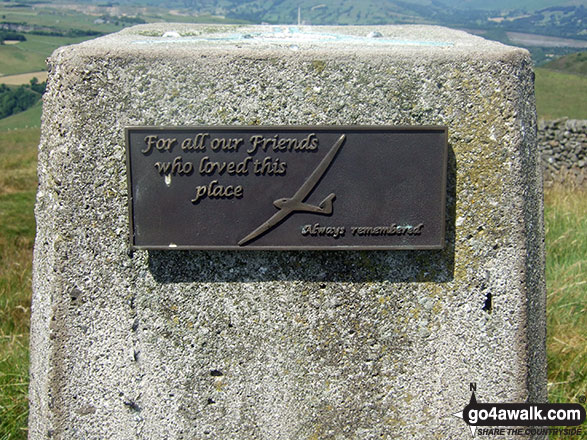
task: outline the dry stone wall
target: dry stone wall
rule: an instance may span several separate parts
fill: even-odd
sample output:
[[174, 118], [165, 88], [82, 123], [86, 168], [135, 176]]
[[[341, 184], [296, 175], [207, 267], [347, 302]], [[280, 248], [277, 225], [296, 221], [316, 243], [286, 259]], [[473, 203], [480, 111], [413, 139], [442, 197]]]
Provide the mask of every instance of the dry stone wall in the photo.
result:
[[555, 120], [540, 120], [538, 124], [538, 144], [541, 154], [545, 181], [547, 185], [557, 182], [574, 185], [584, 185], [587, 181], [587, 120], [559, 119]]

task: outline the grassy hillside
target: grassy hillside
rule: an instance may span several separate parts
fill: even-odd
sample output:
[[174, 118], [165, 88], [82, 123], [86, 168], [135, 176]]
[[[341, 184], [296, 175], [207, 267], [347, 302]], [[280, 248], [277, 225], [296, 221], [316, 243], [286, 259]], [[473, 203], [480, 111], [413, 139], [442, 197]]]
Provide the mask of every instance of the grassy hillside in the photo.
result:
[[540, 118], [549, 119], [564, 117], [568, 117], [578, 119], [587, 119], [587, 77], [578, 75], [554, 71], [542, 68], [535, 69], [536, 77], [535, 85], [537, 106], [538, 114]]
[[45, 60], [55, 49], [61, 46], [77, 43], [94, 37], [100, 34], [112, 32], [122, 29], [124, 23], [95, 23], [99, 16], [81, 13], [70, 7], [64, 7], [57, 2], [50, 7], [24, 1], [17, 4], [0, 2], [0, 26], [25, 36], [26, 40], [17, 44], [0, 45], [0, 75], [8, 75], [46, 70]]
[[40, 100], [32, 107], [24, 111], [2, 119], [0, 119], [0, 131], [10, 129], [18, 129], [39, 127], [41, 122], [42, 104]]
[[[13, 4], [0, 2], [0, 16], [2, 22], [21, 23], [42, 27], [48, 27], [58, 32], [68, 33], [72, 30], [94, 31], [104, 33], [110, 33], [121, 29], [125, 24], [121, 22], [100, 23], [95, 20], [100, 17], [100, 11], [92, 9], [86, 5], [82, 8], [78, 8], [73, 4], [65, 4], [65, 2], [52, 1], [34, 5], [24, 2], [19, 2], [18, 8]], [[82, 13], [85, 9], [88, 13]], [[71, 2], [75, 4], [75, 0]]]
[[587, 194], [585, 190], [575, 190], [560, 187], [545, 191], [545, 214], [547, 259], [546, 272], [548, 298], [547, 305], [549, 396], [550, 402], [578, 402], [580, 397], [587, 395], [587, 304], [585, 300], [587, 293], [585, 274], [587, 270]]
[[582, 0], [493, 0], [489, 1], [485, 0], [442, 0], [444, 4], [457, 8], [472, 8], [486, 10], [524, 10], [529, 12], [555, 6], [578, 6], [582, 4]]
[[542, 66], [543, 68], [570, 73], [587, 76], [587, 51], [584, 51], [564, 56], [550, 62]]
[[359, 1], [347, 0], [324, 0], [317, 2], [313, 0], [286, 0], [277, 4], [260, 0], [248, 0], [244, 2], [235, 2], [226, 15], [232, 19], [243, 18], [257, 23], [264, 22], [279, 24], [296, 24], [298, 20], [298, 7], [301, 14], [301, 22], [308, 24], [331, 25], [352, 25], [408, 23], [433, 23], [436, 22], [425, 14], [430, 7], [438, 9], [438, 6], [433, 6], [429, 0], [416, 0], [409, 2], [401, 2], [386, 0], [363, 0]]
[[46, 70], [46, 58], [56, 49], [61, 46], [78, 43], [93, 37], [78, 37], [76, 38], [26, 34], [27, 41], [12, 45], [0, 45], [0, 75], [8, 75]]
[[32, 252], [35, 229], [33, 210], [37, 182], [36, 173], [36, 148], [39, 137], [39, 129], [3, 131], [0, 136], [0, 439], [7, 440], [26, 439], [28, 378], [28, 351]]

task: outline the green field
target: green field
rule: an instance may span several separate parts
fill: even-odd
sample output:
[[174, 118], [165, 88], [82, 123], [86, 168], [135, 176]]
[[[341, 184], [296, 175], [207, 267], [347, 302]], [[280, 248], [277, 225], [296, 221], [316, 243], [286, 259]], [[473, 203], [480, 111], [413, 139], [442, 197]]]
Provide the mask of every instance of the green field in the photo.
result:
[[39, 129], [28, 129], [1, 132], [0, 141], [0, 439], [26, 439], [28, 368], [28, 344], [31, 284], [31, 265], [35, 223], [33, 210], [36, 188], [36, 147], [39, 136]]
[[5, 130], [28, 128], [39, 127], [41, 122], [42, 104], [40, 100], [32, 107], [24, 111], [2, 119], [0, 119], [0, 131]]
[[120, 22], [118, 26], [113, 23], [95, 23], [95, 20], [100, 17], [100, 14], [87, 14], [70, 7], [59, 7], [56, 2], [53, 7], [48, 7], [48, 1], [44, 6], [26, 7], [11, 7], [5, 3], [0, 6], [0, 13], [1, 21], [15, 23], [26, 23], [30, 25], [34, 25], [46, 27], [50, 27], [58, 31], [68, 32], [73, 29], [77, 29], [85, 31], [93, 31], [105, 33], [111, 33], [120, 30], [123, 26]]
[[61, 46], [78, 43], [87, 39], [90, 37], [81, 37], [75, 38], [47, 36], [31, 34], [26, 34], [27, 41], [22, 42], [14, 45], [0, 45], [0, 75], [8, 75], [46, 70], [46, 65], [45, 60], [54, 50]]
[[552, 119], [566, 117], [577, 119], [587, 119], [587, 76], [566, 73], [540, 68], [535, 69], [536, 77], [535, 83], [537, 111], [540, 118], [547, 119]]
[[553, 70], [580, 75], [587, 76], [587, 52], [579, 52], [572, 54], [561, 57], [546, 64], [542, 67]]
[[109, 23], [98, 24], [94, 23], [98, 16], [81, 13], [70, 8], [51, 8], [38, 6], [33, 7], [16, 7], [7, 3], [0, 3], [0, 21], [4, 23], [25, 23], [30, 26], [42, 26], [45, 33], [50, 32], [62, 33], [69, 36], [61, 36], [41, 35], [29, 32], [24, 32], [27, 41], [12, 45], [0, 45], [0, 75], [8, 75], [46, 70], [45, 60], [55, 49], [61, 46], [77, 43], [95, 37], [89, 36], [71, 36], [72, 31], [84, 33], [88, 32], [111, 33], [123, 28], [123, 24], [116, 25]]

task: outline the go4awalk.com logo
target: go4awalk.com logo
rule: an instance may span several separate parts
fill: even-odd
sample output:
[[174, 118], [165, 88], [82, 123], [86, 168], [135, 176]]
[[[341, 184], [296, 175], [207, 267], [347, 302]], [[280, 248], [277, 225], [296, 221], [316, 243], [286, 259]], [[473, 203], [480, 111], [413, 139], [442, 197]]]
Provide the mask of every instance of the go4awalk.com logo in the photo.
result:
[[587, 431], [581, 426], [586, 418], [586, 411], [582, 405], [570, 403], [559, 404], [537, 403], [478, 403], [475, 395], [476, 384], [470, 383], [470, 389], [472, 394], [469, 402], [462, 411], [452, 415], [464, 420], [469, 427], [472, 435], [533, 436], [559, 433], [566, 437], [581, 436]]

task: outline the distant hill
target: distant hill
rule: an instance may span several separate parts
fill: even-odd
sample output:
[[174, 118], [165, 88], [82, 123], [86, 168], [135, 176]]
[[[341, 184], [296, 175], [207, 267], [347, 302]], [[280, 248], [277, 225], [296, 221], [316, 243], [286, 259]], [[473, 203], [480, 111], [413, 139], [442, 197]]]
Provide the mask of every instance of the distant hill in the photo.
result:
[[206, 14], [224, 17], [233, 21], [276, 24], [296, 24], [299, 20], [302, 24], [325, 25], [372, 25], [395, 24], [437, 24], [452, 27], [485, 30], [502, 30], [586, 40], [587, 6], [583, 0], [361, 0], [155, 0], [63, 0], [59, 3], [88, 4], [98, 7], [137, 7], [141, 5], [176, 11], [176, 18], [185, 13], [201, 16]]
[[537, 11], [542, 9], [554, 7], [580, 6], [585, 4], [585, 0], [493, 0], [489, 1], [485, 0], [441, 0], [438, 2], [454, 8], [461, 9], [498, 10], [506, 11], [517, 10], [523, 10], [529, 12]]
[[577, 74], [587, 76], [587, 52], [580, 52], [561, 57], [542, 66], [544, 68], [569, 73]]
[[[506, 2], [501, 0], [313, 0], [169, 0], [162, 2], [158, 0], [54, 0], [41, 6], [38, 0], [20, 0], [12, 2], [0, 2], [0, 28], [10, 32], [19, 31], [26, 35], [26, 41], [0, 46], [0, 75], [8, 75], [45, 69], [45, 60], [55, 48], [63, 45], [77, 43], [89, 38], [91, 34], [114, 32], [133, 23], [171, 21], [211, 23], [239, 22], [294, 24], [298, 22], [298, 6], [302, 21], [312, 24], [368, 24], [429, 23], [469, 30], [490, 39], [501, 41], [506, 44], [523, 44], [510, 39], [512, 28], [519, 32], [522, 28], [535, 43], [544, 40], [538, 34], [587, 40], [587, 33], [582, 23], [587, 23], [585, 0], [558, 1], [554, 0], [510, 0]], [[555, 117], [561, 115], [572, 117], [586, 117], [584, 99], [587, 82], [587, 52], [569, 54], [577, 47], [554, 47], [546, 45], [537, 47], [528, 47], [537, 66], [549, 62], [543, 69], [536, 69], [536, 90], [541, 116]], [[8, 126], [30, 126], [38, 124], [39, 106], [1, 120], [0, 130]], [[530, 3], [542, 9], [524, 13], [511, 8], [521, 8]], [[509, 8], [505, 10], [488, 10], [488, 6]], [[569, 55], [555, 61], [550, 61], [559, 55]], [[486, 9], [467, 9], [468, 5]], [[173, 7], [173, 12], [164, 8]], [[88, 8], [89, 3], [96, 7]]]
[[[487, 11], [504, 11], [523, 10], [527, 12], [531, 12], [550, 7], [578, 7], [585, 4], [585, 0], [460, 0], [407, 0], [398, 2], [390, 2], [401, 4], [405, 6], [418, 5], [429, 7], [464, 9], [475, 9]], [[247, 0], [117, 0], [110, 2], [103, 0], [79, 0], [78, 3], [88, 3], [98, 5], [110, 4], [117, 5], [127, 5], [148, 4], [165, 8], [210, 8], [231, 10], [240, 8], [252, 3], [265, 4], [267, 9], [275, 9], [289, 3], [287, 0], [268, 0], [261, 2], [255, 2]], [[345, 8], [354, 7], [362, 10], [364, 3], [375, 3], [385, 6], [389, 1], [383, 0], [376, 2], [361, 0], [339, 0], [335, 1], [317, 1], [307, 2], [306, 6], [319, 8], [322, 4], [330, 6], [336, 3]], [[303, 4], [304, 0], [292, 2], [294, 6]]]

